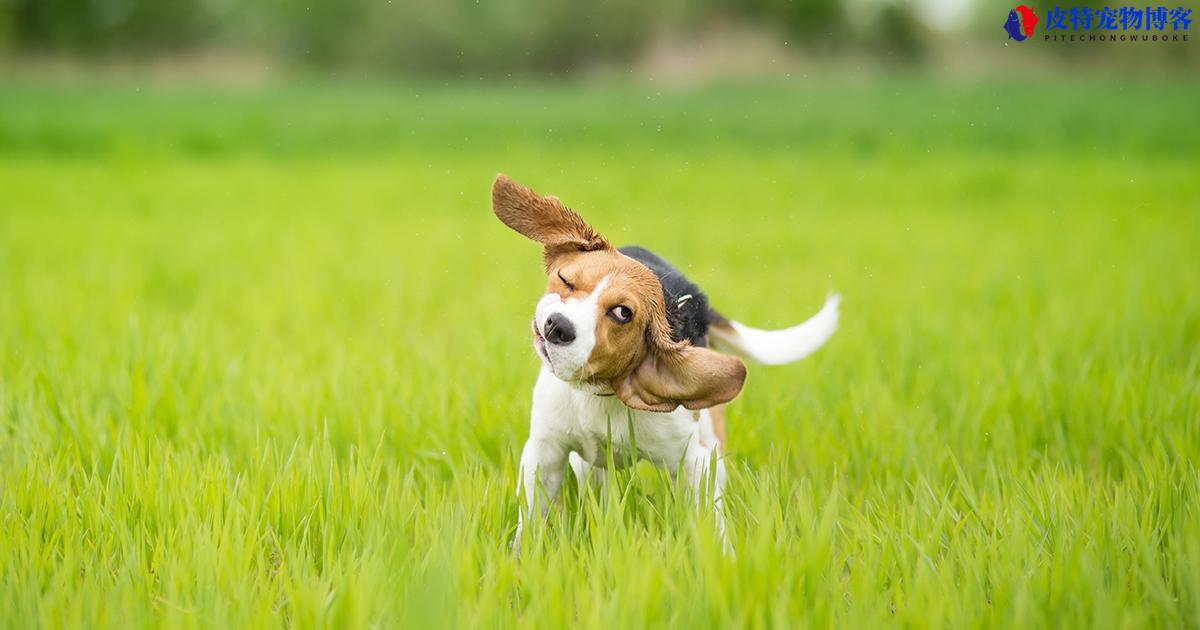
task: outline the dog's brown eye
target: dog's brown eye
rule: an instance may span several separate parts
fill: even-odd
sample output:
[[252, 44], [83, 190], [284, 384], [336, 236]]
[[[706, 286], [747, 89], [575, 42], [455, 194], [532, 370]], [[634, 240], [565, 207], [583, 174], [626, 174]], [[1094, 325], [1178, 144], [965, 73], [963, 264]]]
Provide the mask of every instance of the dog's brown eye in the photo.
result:
[[564, 278], [561, 272], [557, 272], [557, 275], [560, 280], [565, 285], [568, 290], [573, 291], [575, 290], [575, 286]]
[[614, 321], [620, 324], [625, 324], [631, 322], [633, 315], [632, 311], [629, 307], [622, 305], [612, 307], [607, 313], [607, 316]]

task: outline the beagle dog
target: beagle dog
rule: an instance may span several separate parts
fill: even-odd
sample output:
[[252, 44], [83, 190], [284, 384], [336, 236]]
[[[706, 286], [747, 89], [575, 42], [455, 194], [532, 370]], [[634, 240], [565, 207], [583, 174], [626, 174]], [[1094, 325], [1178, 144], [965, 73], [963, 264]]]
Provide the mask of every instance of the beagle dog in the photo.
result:
[[719, 529], [725, 535], [720, 501], [726, 475], [719, 455], [726, 436], [722, 406], [738, 395], [747, 375], [742, 358], [762, 364], [783, 364], [798, 360], [822, 346], [837, 328], [839, 297], [832, 294], [819, 313], [804, 323], [782, 330], [757, 330], [726, 318], [710, 307], [706, 295], [665, 260], [640, 247], [615, 247], [556, 197], [540, 195], [500, 174], [492, 187], [493, 212], [505, 225], [543, 246], [543, 261], [548, 283], [545, 295], [537, 302], [532, 322], [533, 345], [542, 363], [533, 393], [530, 432], [521, 455], [517, 493], [525, 499], [513, 545], [519, 550], [524, 519], [540, 504], [542, 514], [557, 497], [568, 463], [580, 483], [604, 484], [609, 454], [620, 468], [645, 459], [675, 475], [681, 467], [691, 487], [698, 491], [708, 478]]

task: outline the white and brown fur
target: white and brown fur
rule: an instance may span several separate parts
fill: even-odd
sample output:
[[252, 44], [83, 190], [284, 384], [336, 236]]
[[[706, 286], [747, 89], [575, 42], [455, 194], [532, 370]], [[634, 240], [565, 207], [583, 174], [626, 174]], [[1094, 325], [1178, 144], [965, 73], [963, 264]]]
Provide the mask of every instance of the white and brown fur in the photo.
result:
[[562, 484], [565, 465], [569, 464], [581, 485], [589, 480], [603, 485], [610, 450], [617, 465], [629, 465], [642, 458], [676, 475], [680, 465], [692, 487], [698, 490], [707, 478], [715, 482], [709, 490], [722, 533], [724, 529], [720, 503], [726, 473], [720, 455], [725, 439], [723, 406], [740, 393], [747, 374], [741, 357], [763, 364], [781, 364], [801, 359], [824, 344], [838, 327], [838, 297], [832, 295], [819, 313], [806, 322], [784, 330], [756, 330], [721, 316], [708, 305], [707, 297], [668, 262], [637, 246], [617, 249], [554, 196], [542, 196], [500, 174], [492, 185], [493, 212], [509, 227], [542, 245], [548, 282], [546, 293], [537, 303], [532, 324], [534, 345], [543, 364], [533, 392], [530, 432], [521, 457], [517, 493], [525, 499], [514, 543], [519, 549], [523, 521], [538, 503], [544, 512], [556, 498]]

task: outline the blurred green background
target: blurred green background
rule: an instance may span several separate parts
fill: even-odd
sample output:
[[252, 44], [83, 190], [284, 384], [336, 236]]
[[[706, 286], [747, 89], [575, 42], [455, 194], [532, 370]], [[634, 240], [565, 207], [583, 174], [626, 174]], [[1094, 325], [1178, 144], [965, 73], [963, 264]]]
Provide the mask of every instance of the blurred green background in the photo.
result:
[[[19, 56], [138, 60], [203, 54], [241, 62], [331, 69], [366, 68], [378, 72], [432, 75], [487, 76], [591, 74], [603, 70], [624, 74], [630, 64], [661, 74], [784, 71], [797, 56], [826, 62], [840, 58], [871, 62], [937, 64], [976, 69], [1006, 62], [993, 56], [1008, 38], [1001, 29], [1012, 6], [973, 0], [616, 0], [577, 3], [569, 0], [514, 0], [509, 2], [389, 0], [264, 0], [256, 3], [227, 0], [7, 0], [0, 4], [0, 51]], [[1196, 68], [1196, 47], [1179, 44], [1070, 44], [1028, 41], [1017, 54], [1028, 71], [1028, 57], [1067, 58], [1079, 63], [1162, 69]], [[1039, 5], [1040, 21], [1034, 40], [1047, 31], [1046, 5]], [[1114, 3], [1087, 0], [1073, 5], [1097, 9]]]
[[[1200, 138], [1195, 43], [1052, 46], [1048, 41], [1009, 42], [1001, 27], [1009, 9], [976, 2], [443, 2], [7, 0], [0, 8], [0, 627], [792, 627], [1196, 627], [1200, 614], [1200, 217]], [[548, 522], [535, 522], [520, 560], [507, 548], [516, 521], [515, 474], [538, 364], [528, 337], [529, 314], [544, 285], [538, 250], [492, 217], [488, 187], [498, 171], [566, 201], [615, 242], [643, 244], [678, 264], [725, 314], [760, 328], [790, 325], [814, 313], [830, 289], [844, 294], [842, 327], [827, 347], [798, 365], [751, 369], [747, 389], [730, 407], [728, 518], [736, 560], [668, 480], [646, 467], [618, 475], [601, 496], [573, 487]]]

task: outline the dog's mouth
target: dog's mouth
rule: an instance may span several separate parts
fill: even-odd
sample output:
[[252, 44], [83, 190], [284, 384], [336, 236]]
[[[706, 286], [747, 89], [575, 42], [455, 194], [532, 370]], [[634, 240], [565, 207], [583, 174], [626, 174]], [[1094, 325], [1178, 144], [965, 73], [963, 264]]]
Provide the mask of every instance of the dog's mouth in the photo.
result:
[[549, 363], [551, 361], [546, 348], [546, 341], [543, 335], [538, 328], [536, 318], [532, 321], [532, 328], [534, 336], [534, 345], [539, 354]]

